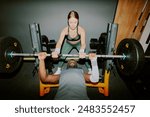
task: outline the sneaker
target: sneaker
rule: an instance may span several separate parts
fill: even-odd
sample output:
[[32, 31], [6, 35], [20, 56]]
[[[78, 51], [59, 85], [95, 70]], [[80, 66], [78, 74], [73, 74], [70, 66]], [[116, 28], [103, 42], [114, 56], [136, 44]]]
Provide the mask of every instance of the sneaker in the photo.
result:
[[57, 70], [54, 74], [57, 75], [61, 74], [61, 68], [59, 66]]

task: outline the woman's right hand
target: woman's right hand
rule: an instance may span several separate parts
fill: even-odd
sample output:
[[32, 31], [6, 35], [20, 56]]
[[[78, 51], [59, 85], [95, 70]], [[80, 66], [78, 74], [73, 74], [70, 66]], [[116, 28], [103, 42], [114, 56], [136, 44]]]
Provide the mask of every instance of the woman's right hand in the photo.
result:
[[58, 58], [58, 52], [54, 51], [53, 53], [52, 51], [52, 58]]

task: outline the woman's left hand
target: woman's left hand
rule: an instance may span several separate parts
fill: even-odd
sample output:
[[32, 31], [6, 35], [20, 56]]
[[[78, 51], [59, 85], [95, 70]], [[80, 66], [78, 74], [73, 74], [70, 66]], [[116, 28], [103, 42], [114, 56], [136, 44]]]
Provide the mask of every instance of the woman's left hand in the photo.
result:
[[86, 57], [86, 53], [82, 52], [79, 53], [79, 58], [83, 59], [84, 58]]

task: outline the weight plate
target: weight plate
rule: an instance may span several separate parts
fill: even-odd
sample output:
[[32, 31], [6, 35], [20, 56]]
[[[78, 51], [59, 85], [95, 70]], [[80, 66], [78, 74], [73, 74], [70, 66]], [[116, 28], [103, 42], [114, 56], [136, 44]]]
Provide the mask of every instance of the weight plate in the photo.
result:
[[116, 67], [120, 75], [124, 77], [129, 77], [138, 75], [144, 64], [144, 53], [143, 49], [141, 45], [138, 40], [132, 39], [125, 39], [123, 40], [119, 43], [119, 44], [117, 48], [116, 54], [119, 55], [123, 55], [123, 54], [127, 56], [127, 58], [123, 59], [116, 59]]
[[22, 57], [12, 57], [7, 54], [12, 52], [17, 53], [22, 53], [22, 48], [20, 42], [16, 39], [12, 37], [2, 37], [4, 38], [0, 38], [0, 73], [6, 74], [4, 73], [6, 73], [10, 74], [15, 72], [19, 67], [20, 66], [22, 61]]
[[99, 45], [99, 43], [97, 39], [95, 38], [91, 38], [90, 43], [90, 49], [97, 49]]

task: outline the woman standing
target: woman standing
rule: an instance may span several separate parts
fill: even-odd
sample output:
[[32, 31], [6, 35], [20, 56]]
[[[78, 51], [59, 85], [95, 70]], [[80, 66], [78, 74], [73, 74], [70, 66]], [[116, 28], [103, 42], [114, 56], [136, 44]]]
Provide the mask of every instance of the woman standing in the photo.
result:
[[[53, 53], [52, 51], [52, 58], [58, 58], [59, 53], [60, 55], [60, 50], [62, 54], [68, 54], [74, 49], [76, 49], [79, 53], [79, 58], [85, 58], [86, 53], [85, 52], [86, 45], [85, 34], [85, 30], [80, 26], [79, 25], [79, 16], [77, 12], [73, 10], [74, 11], [70, 11], [67, 18], [68, 20], [68, 26], [63, 29], [61, 33], [55, 49]], [[58, 68], [55, 74], [60, 74], [61, 72], [61, 68], [63, 64], [62, 60], [60, 63], [59, 61]], [[89, 69], [89, 71], [91, 70], [90, 67], [88, 63], [86, 63], [86, 65]], [[64, 59], [67, 57], [61, 57]]]

